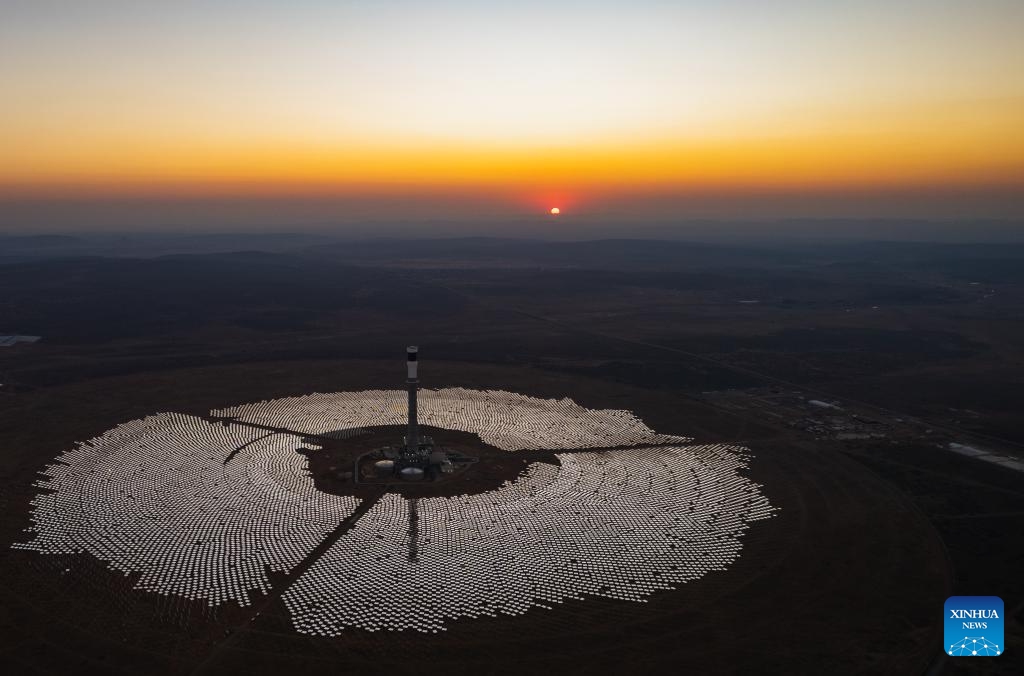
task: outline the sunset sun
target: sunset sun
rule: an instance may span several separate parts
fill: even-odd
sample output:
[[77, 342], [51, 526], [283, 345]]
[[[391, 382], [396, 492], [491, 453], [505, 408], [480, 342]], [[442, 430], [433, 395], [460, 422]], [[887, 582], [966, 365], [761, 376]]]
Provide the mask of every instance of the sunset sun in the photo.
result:
[[553, 215], [559, 215], [560, 213], [560, 208], [558, 207], [552, 207], [550, 210], [550, 214]]

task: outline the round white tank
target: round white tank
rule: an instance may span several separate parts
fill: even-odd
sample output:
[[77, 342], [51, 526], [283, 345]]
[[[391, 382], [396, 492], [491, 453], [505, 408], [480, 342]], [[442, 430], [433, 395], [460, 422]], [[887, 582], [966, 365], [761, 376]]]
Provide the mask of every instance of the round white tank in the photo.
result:
[[409, 481], [415, 481], [422, 480], [424, 476], [424, 472], [422, 469], [415, 467], [407, 467], [400, 471], [401, 479]]
[[394, 461], [390, 460], [378, 460], [374, 465], [376, 474], [381, 477], [393, 475], [394, 470]]

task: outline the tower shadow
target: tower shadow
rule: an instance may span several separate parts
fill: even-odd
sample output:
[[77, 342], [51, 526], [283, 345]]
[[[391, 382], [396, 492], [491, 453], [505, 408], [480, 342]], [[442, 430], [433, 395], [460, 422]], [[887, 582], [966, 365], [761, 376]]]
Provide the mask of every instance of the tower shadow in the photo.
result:
[[419, 518], [418, 509], [418, 498], [411, 498], [407, 500], [409, 513], [409, 548], [408, 559], [410, 563], [418, 563], [418, 538], [419, 534], [418, 523]]

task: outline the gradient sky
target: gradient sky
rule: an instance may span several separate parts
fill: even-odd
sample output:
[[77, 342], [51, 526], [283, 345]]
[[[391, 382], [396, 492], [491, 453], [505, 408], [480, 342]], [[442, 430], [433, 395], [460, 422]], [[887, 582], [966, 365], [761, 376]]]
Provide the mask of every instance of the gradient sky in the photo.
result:
[[226, 206], [272, 201], [279, 205], [325, 204], [319, 219], [515, 217], [561, 206], [565, 217], [629, 217], [666, 220], [691, 217], [885, 216], [1024, 216], [1024, 3], [1019, 0], [868, 0], [848, 1], [764, 0], [584, 2], [239, 1], [197, 2], [4, 0], [0, 8], [0, 203], [0, 226], [43, 224], [122, 204], [193, 203], [192, 217], [214, 225]]

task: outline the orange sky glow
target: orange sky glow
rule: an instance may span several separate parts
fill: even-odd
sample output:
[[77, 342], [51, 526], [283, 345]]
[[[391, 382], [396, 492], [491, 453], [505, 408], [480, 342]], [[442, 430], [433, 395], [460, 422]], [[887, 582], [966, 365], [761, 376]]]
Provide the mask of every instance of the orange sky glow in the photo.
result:
[[401, 213], [394, 201], [438, 196], [494, 200], [495, 213], [545, 212], [556, 203], [568, 214], [585, 214], [603, 204], [671, 195], [724, 200], [768, 194], [848, 195], [999, 193], [999, 209], [1015, 216], [1024, 179], [1024, 53], [1011, 27], [1024, 18], [1021, 4], [989, 0], [978, 3], [850, 3], [826, 9], [793, 0], [785, 20], [736, 1], [712, 11], [700, 3], [599, 3], [586, 13], [571, 1], [489, 11], [464, 2], [446, 2], [431, 12], [387, 1], [377, 8], [310, 2], [244, 16], [190, 5], [181, 14], [111, 2], [67, 20], [53, 19], [32, 3], [16, 4], [0, 32], [0, 85], [9, 95], [0, 112], [0, 199], [360, 196]]

